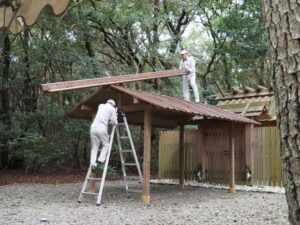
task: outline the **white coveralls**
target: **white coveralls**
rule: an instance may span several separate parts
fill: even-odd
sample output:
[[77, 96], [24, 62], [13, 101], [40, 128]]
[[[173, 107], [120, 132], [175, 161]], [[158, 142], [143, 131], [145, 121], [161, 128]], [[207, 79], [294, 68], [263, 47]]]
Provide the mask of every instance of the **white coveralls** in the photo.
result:
[[101, 104], [98, 106], [98, 110], [93, 122], [91, 126], [90, 132], [92, 149], [91, 152], [90, 162], [92, 166], [97, 166], [96, 160], [97, 156], [97, 154], [100, 143], [102, 143], [102, 149], [99, 157], [98, 160], [102, 163], [105, 161], [107, 153], [109, 149], [109, 135], [107, 130], [108, 128], [108, 123], [115, 125], [117, 122], [117, 114], [116, 109], [109, 103], [105, 103], [107, 104]]
[[181, 60], [180, 63], [179, 69], [187, 69], [189, 72], [185, 75], [183, 77], [183, 92], [184, 100], [186, 100], [190, 101], [189, 92], [189, 85], [192, 87], [194, 95], [195, 101], [195, 102], [199, 102], [199, 95], [198, 88], [196, 84], [196, 74], [195, 61], [192, 56], [188, 56], [186, 60]]

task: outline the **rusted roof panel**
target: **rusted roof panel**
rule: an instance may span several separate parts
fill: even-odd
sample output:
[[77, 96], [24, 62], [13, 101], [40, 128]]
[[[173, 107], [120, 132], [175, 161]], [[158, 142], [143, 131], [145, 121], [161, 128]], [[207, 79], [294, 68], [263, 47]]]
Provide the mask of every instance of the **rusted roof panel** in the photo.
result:
[[[119, 86], [111, 86], [111, 91], [105, 91], [101, 90], [94, 93], [68, 113], [67, 116], [74, 118], [85, 119], [89, 118], [90, 114], [82, 109], [82, 105], [87, 105], [94, 108], [97, 108], [97, 105], [109, 98], [118, 93], [123, 93], [128, 96], [131, 96], [151, 105], [155, 106], [157, 110], [169, 111], [171, 113], [181, 113], [186, 114], [192, 116], [204, 116], [204, 117], [237, 122], [259, 124], [258, 122], [236, 114], [232, 112], [224, 110], [214, 106], [192, 102], [168, 96], [155, 94], [143, 91], [136, 90]], [[169, 120], [174, 122], [174, 118], [171, 116]], [[113, 94], [114, 90], [117, 93]]]
[[186, 74], [187, 71], [184, 69], [179, 69], [175, 70], [169, 70], [154, 72], [134, 74], [116, 76], [91, 79], [80, 80], [60, 82], [55, 83], [41, 84], [40, 86], [43, 92], [53, 92], [69, 90], [85, 88], [91, 87], [95, 87], [114, 84], [118, 84], [122, 83], [139, 81], [153, 79], [154, 79], [177, 76]]
[[203, 104], [187, 101], [180, 99], [168, 96], [163, 95], [159, 95], [143, 91], [130, 89], [128, 88], [117, 86], [111, 86], [115, 89], [133, 96], [143, 101], [161, 108], [185, 113], [199, 116], [203, 116], [217, 119], [233, 121], [237, 122], [248, 123], [259, 124], [258, 122], [236, 114], [232, 112], [221, 109], [215, 106]]

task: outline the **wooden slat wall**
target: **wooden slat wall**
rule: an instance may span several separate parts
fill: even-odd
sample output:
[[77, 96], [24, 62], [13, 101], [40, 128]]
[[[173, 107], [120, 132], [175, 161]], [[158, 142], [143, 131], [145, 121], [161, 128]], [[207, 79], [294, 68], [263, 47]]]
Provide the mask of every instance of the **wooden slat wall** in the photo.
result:
[[[282, 186], [282, 173], [280, 157], [279, 140], [278, 132], [276, 127], [255, 127], [253, 133], [253, 154], [252, 183], [258, 185]], [[206, 176], [206, 181], [216, 181], [224, 183], [228, 182], [228, 155], [225, 154], [228, 149], [228, 128], [220, 123], [214, 125], [204, 126], [204, 135], [207, 152], [205, 152]], [[179, 139], [179, 131], [161, 131], [159, 145], [159, 178], [178, 178], [178, 161]], [[198, 137], [199, 131], [195, 130], [191, 131], [185, 131], [185, 178], [191, 180], [195, 179], [194, 172], [201, 161], [201, 153], [204, 143], [200, 142]], [[246, 158], [244, 150], [245, 148], [245, 128], [238, 125], [235, 129], [235, 144], [236, 180], [240, 183], [245, 181], [245, 168]]]
[[[178, 178], [178, 169], [179, 161], [178, 157], [179, 145], [179, 131], [161, 131], [159, 137], [160, 141], [159, 142], [159, 178], [171, 178], [173, 179]], [[201, 152], [197, 151], [198, 145], [197, 137], [198, 133], [197, 131], [185, 131], [184, 141], [185, 143], [184, 147], [185, 155], [185, 175], [186, 179], [194, 179], [194, 172], [197, 167], [200, 160], [200, 153]]]
[[279, 186], [283, 186], [283, 181], [281, 164], [280, 153], [279, 136], [278, 131], [276, 127], [256, 127], [254, 132], [254, 146], [253, 157], [254, 161], [253, 176], [253, 184], [260, 185]]

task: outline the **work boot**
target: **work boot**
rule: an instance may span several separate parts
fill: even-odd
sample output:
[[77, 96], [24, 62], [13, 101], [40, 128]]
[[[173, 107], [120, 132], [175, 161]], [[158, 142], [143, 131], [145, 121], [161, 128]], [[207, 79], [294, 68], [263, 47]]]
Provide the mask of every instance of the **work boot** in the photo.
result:
[[105, 161], [101, 161], [97, 160], [96, 159], [97, 165], [104, 165]]
[[92, 165], [91, 168], [92, 172], [95, 173], [96, 173], [97, 169], [97, 165]]

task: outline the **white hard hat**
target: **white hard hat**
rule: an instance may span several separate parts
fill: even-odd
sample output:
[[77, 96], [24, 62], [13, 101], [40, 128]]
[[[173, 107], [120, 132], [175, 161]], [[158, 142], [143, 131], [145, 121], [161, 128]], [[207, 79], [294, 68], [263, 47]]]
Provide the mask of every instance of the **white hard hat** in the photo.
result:
[[105, 102], [108, 103], [109, 103], [113, 105], [114, 107], [116, 105], [114, 100], [110, 99], [109, 99]]
[[189, 53], [185, 50], [183, 50], [179, 53], [182, 55], [182, 54], [186, 54]]

